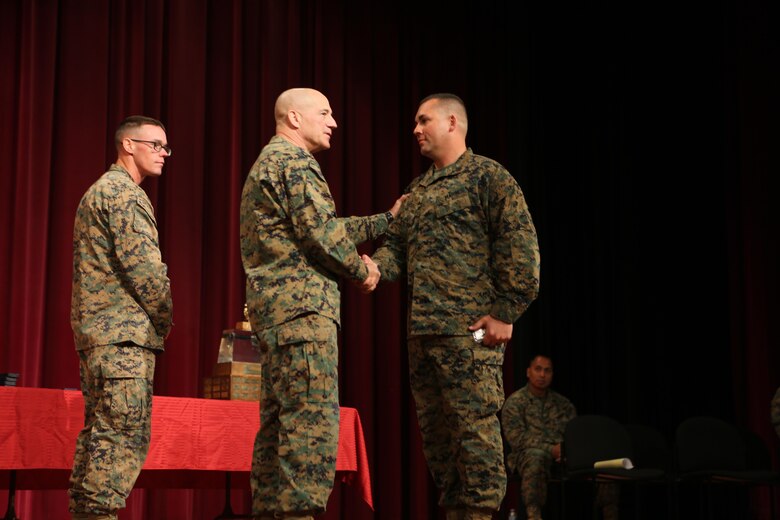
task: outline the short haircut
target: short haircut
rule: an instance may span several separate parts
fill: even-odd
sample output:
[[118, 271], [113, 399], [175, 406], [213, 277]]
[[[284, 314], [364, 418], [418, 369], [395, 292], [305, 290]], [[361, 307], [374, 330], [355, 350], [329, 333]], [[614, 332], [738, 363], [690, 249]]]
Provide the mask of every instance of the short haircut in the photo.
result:
[[464, 129], [466, 129], [468, 125], [468, 118], [465, 104], [459, 96], [451, 93], [436, 93], [427, 96], [421, 100], [418, 106], [430, 100], [437, 100], [455, 112], [460, 112], [461, 118], [461, 123]]
[[533, 364], [536, 359], [541, 357], [546, 359], [550, 361], [551, 366], [554, 367], [554, 363], [550, 355], [543, 353], [535, 353], [529, 358], [528, 365], [526, 365], [530, 368]]
[[426, 102], [433, 99], [440, 100], [447, 100], [455, 102], [462, 106], [465, 112], [465, 104], [462, 99], [458, 96], [454, 94], [450, 93], [436, 93], [425, 97], [425, 98], [420, 101], [419, 106]]
[[118, 148], [120, 146], [125, 134], [128, 130], [134, 129], [146, 125], [150, 125], [160, 127], [163, 131], [167, 131], [164, 125], [158, 120], [150, 117], [138, 115], [133, 115], [126, 118], [119, 124], [115, 133], [115, 143]]

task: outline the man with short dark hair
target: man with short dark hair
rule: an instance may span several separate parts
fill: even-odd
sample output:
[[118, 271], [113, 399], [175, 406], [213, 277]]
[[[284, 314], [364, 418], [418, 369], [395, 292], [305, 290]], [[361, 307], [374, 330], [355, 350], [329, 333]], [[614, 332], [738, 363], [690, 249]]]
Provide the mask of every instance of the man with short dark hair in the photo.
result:
[[428, 170], [410, 183], [402, 212], [388, 231], [386, 241], [373, 256], [384, 281], [407, 277], [408, 297], [408, 347], [410, 378], [426, 460], [441, 495], [439, 502], [449, 520], [488, 520], [500, 507], [507, 488], [500, 426], [497, 415], [504, 400], [502, 368], [506, 343], [512, 338], [513, 324], [537, 297], [539, 282], [539, 252], [535, 229], [521, 187], [503, 166], [492, 159], [474, 154], [466, 144], [468, 120], [464, 102], [452, 93], [439, 93], [424, 98], [418, 106], [413, 133], [422, 155], [434, 161]]
[[550, 477], [553, 461], [560, 461], [563, 435], [567, 423], [576, 416], [576, 409], [568, 399], [550, 388], [553, 376], [553, 365], [549, 356], [537, 355], [531, 361], [526, 371], [528, 381], [526, 385], [509, 396], [504, 404], [501, 414], [502, 428], [510, 450], [507, 456], [507, 465], [510, 472], [517, 471], [521, 478], [521, 493], [528, 520], [539, 520], [547, 495], [547, 483]]
[[167, 140], [165, 128], [158, 120], [143, 116], [130, 116], [120, 123], [115, 135], [117, 160], [86, 192], [78, 205], [73, 234], [73, 269], [71, 323], [80, 363], [81, 386], [85, 404], [85, 425], [77, 439], [69, 492], [69, 509], [74, 520], [115, 520], [133, 487], [147, 455], [150, 440], [153, 381], [156, 354], [163, 351], [164, 341], [172, 327], [172, 302], [167, 267], [162, 261], [152, 203], [139, 185], [146, 177], [160, 177], [166, 159], [172, 152]]
[[[510, 448], [507, 457], [508, 470], [519, 474], [521, 478], [521, 493], [528, 520], [541, 520], [542, 509], [546, 503], [548, 482], [550, 478], [553, 463], [561, 460], [561, 445], [567, 423], [576, 416], [576, 409], [568, 399], [550, 388], [553, 378], [553, 364], [550, 357], [542, 354], [533, 357], [526, 371], [528, 382], [524, 387], [514, 392], [506, 399], [501, 412], [501, 420], [504, 436]], [[618, 487], [613, 484], [599, 484], [597, 488], [595, 505], [603, 510], [605, 520], [617, 520]]]

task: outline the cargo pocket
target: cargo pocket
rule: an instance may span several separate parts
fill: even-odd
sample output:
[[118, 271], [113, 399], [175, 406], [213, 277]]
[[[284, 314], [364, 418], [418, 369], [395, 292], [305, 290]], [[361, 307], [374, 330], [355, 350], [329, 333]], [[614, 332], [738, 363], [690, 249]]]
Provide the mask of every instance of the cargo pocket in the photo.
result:
[[480, 400], [486, 409], [498, 411], [502, 406], [504, 399], [504, 394], [502, 373], [502, 369], [504, 358], [504, 347], [502, 344], [500, 348], [493, 348], [489, 347], [472, 349], [473, 357], [475, 386], [479, 395]]
[[150, 424], [151, 392], [149, 381], [145, 379], [133, 378], [113, 378], [105, 380], [104, 391], [104, 403], [103, 407], [105, 421], [113, 430], [143, 430]]
[[338, 376], [337, 367], [338, 359], [336, 329], [335, 323], [328, 318], [313, 314], [291, 321], [279, 327], [277, 337], [279, 353], [282, 358], [282, 376], [280, 382], [286, 395], [293, 401], [302, 402], [312, 402], [331, 401], [337, 393]]
[[120, 344], [100, 347], [100, 370], [103, 381], [102, 415], [108, 427], [117, 430], [136, 430], [148, 428], [151, 420], [151, 409], [153, 378], [156, 359], [154, 353], [150, 350], [131, 345]]

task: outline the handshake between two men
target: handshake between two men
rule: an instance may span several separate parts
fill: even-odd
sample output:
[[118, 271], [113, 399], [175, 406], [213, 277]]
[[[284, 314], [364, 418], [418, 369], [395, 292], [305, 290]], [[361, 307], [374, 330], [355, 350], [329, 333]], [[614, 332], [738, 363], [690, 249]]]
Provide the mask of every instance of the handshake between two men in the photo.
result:
[[[474, 341], [487, 346], [495, 346], [507, 342], [511, 339], [513, 331], [513, 324], [505, 322], [486, 313], [467, 328], [472, 333], [476, 332], [480, 335], [474, 337]], [[382, 276], [378, 265], [369, 255], [363, 254], [361, 258], [368, 268], [368, 275], [366, 279], [356, 284], [362, 293], [368, 294], [375, 290]], [[409, 194], [404, 194], [396, 200], [389, 212], [392, 216], [391, 221], [395, 220]], [[391, 246], [387, 252], [384, 245], [374, 252], [374, 257], [384, 255], [383, 258], [388, 259], [388, 251], [396, 251], [406, 249]], [[387, 239], [391, 242], [399, 240], [399, 230], [397, 228]], [[406, 209], [414, 212], [414, 207]], [[399, 225], [403, 225], [403, 221]]]
[[[360, 256], [368, 268], [368, 275], [365, 280], [356, 284], [362, 293], [369, 294], [375, 290], [380, 280], [381, 276], [378, 266], [369, 255], [364, 254]], [[390, 222], [394, 220], [397, 216], [405, 199], [410, 195], [408, 194], [402, 194], [395, 202], [388, 212], [393, 216], [389, 219], [388, 226]]]

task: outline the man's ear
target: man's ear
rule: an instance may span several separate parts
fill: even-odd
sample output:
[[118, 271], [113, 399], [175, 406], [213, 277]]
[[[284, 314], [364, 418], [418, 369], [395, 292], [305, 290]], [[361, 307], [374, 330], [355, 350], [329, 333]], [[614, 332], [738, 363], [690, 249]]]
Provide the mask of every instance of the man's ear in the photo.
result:
[[293, 110], [289, 110], [287, 114], [287, 118], [288, 122], [291, 127], [296, 129], [301, 126], [300, 115], [297, 111]]
[[121, 142], [121, 146], [124, 151], [129, 155], [133, 155], [134, 153], [134, 145], [135, 145], [132, 140], [128, 137], [124, 137]]
[[453, 114], [449, 116], [449, 129], [447, 129], [451, 132], [456, 130], [457, 128], [457, 120], [456, 116]]

